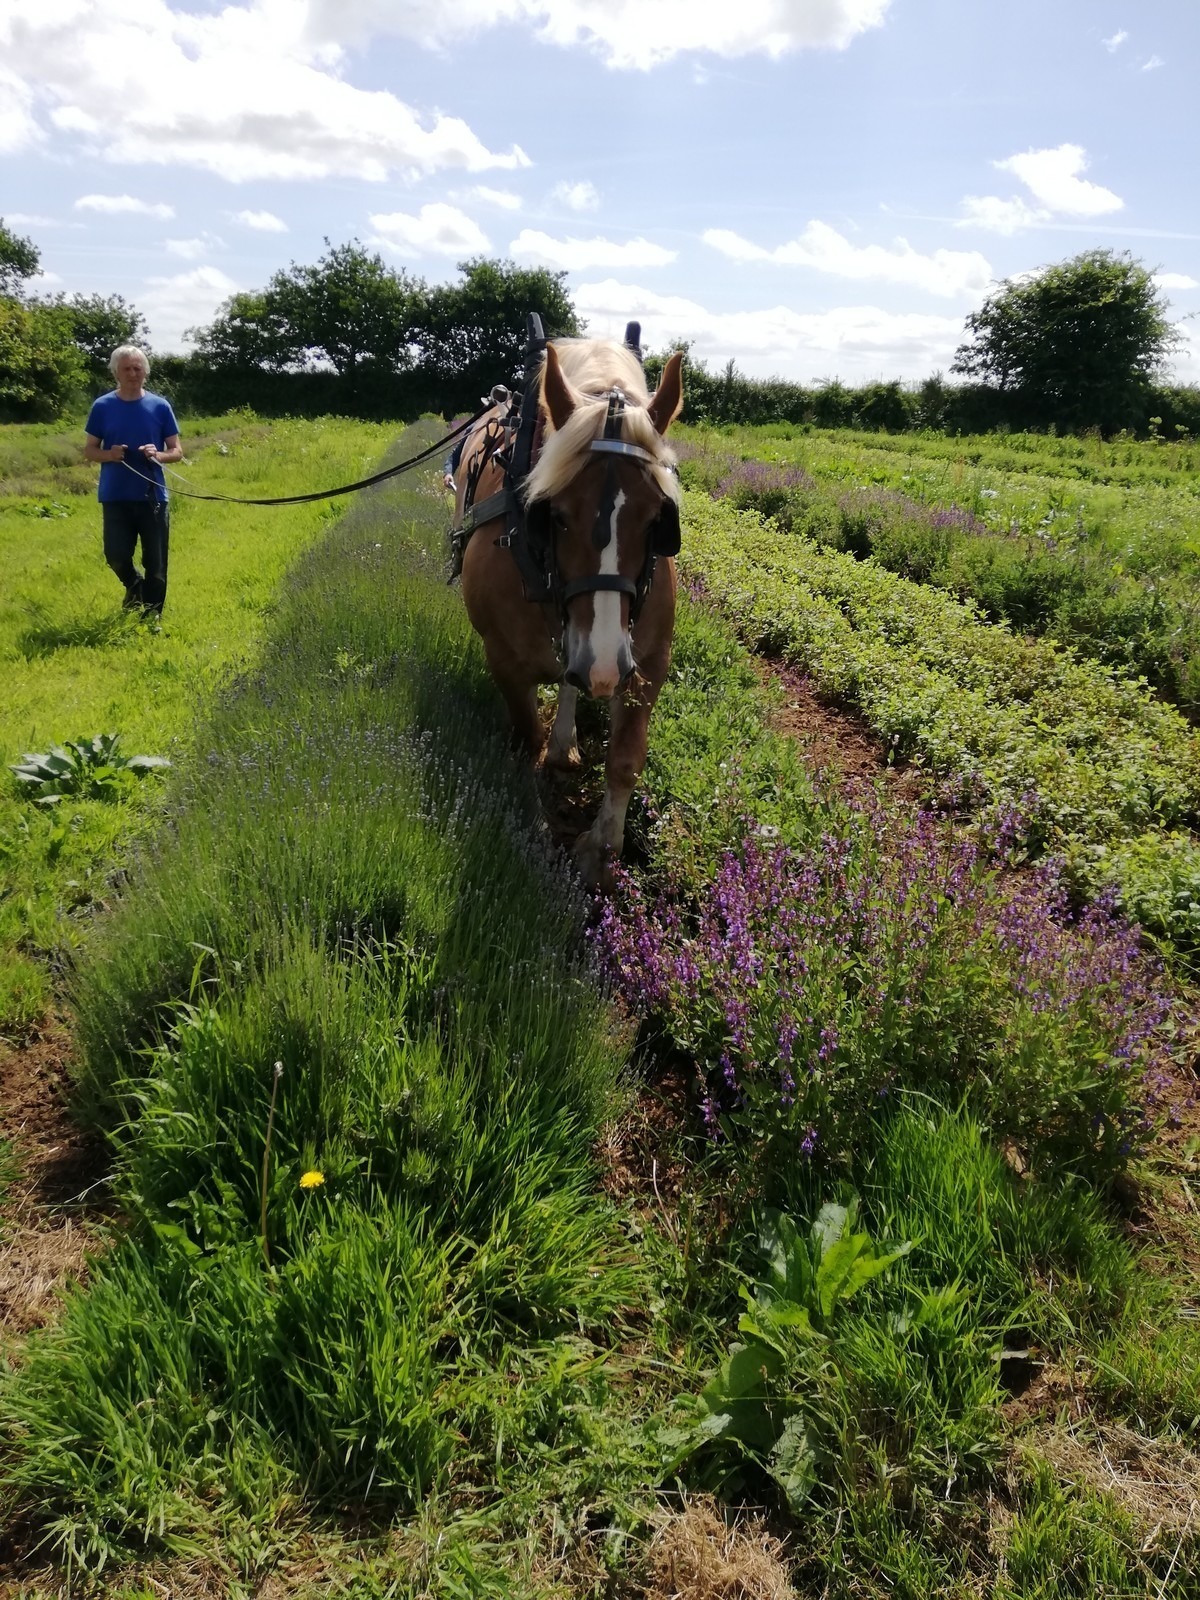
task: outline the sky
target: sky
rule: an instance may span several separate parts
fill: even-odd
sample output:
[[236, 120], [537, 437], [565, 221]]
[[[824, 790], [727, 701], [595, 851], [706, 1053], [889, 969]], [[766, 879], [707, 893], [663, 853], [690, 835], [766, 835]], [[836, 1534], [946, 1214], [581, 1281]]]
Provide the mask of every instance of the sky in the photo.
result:
[[127, 0], [0, 0], [0, 218], [42, 252], [37, 292], [121, 294], [147, 317], [153, 349], [176, 352], [234, 291], [262, 288], [275, 271], [354, 238], [428, 283], [457, 279], [459, 262], [482, 255], [566, 271], [568, 289], [592, 336], [618, 335], [636, 317], [650, 350], [683, 340], [709, 365], [799, 381], [915, 380], [949, 368], [968, 316], [1002, 280], [1095, 247], [1129, 252], [1154, 270], [1182, 338], [1171, 375], [1200, 382], [1200, 192], [1194, 100], [1200, 36], [1198, 0], [686, 0]]

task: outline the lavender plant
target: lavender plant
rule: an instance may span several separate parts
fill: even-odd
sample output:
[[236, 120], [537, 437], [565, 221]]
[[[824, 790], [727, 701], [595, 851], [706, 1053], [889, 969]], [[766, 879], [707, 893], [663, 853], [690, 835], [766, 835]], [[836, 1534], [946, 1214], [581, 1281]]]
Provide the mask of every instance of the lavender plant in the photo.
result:
[[801, 1157], [841, 1164], [870, 1136], [870, 1121], [895, 1090], [909, 1086], [974, 1103], [995, 1133], [1015, 1138], [1031, 1157], [1101, 1171], [1116, 1170], [1145, 1136], [1169, 1085], [1151, 1069], [1167, 1002], [1153, 990], [1154, 967], [1140, 951], [1137, 930], [1122, 922], [1104, 899], [1075, 919], [1054, 865], [1005, 878], [977, 840], [953, 833], [931, 812], [907, 820], [872, 809], [804, 849], [751, 835], [722, 855], [715, 881], [703, 896], [672, 885], [650, 898], [629, 876], [601, 914], [595, 937], [612, 983], [640, 1013], [653, 1015], [698, 1064], [708, 1131], [725, 1144], [753, 1147], [766, 1182]]

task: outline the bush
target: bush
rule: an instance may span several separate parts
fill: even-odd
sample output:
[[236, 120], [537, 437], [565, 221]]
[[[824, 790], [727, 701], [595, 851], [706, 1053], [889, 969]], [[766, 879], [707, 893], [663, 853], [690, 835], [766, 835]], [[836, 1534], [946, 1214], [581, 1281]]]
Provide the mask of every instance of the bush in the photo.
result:
[[638, 1011], [651, 1015], [697, 1063], [706, 1082], [705, 1115], [711, 1132], [751, 1158], [757, 1182], [770, 1194], [798, 1157], [841, 1168], [870, 1141], [870, 1124], [887, 1098], [906, 1088], [922, 1088], [952, 1104], [968, 1098], [997, 1138], [1012, 1137], [1035, 1162], [1112, 1174], [1147, 1135], [1155, 1087], [1145, 1081], [1152, 1043], [1167, 1008], [1154, 993], [1154, 970], [1138, 956], [1138, 935], [1099, 904], [1075, 921], [1056, 873], [1031, 874], [1009, 888], [969, 840], [948, 838], [939, 820], [926, 813], [910, 824], [869, 812], [845, 833], [800, 850], [751, 838], [724, 856], [716, 882], [699, 896], [669, 888], [648, 901], [628, 879], [623, 900], [605, 907], [597, 937], [613, 984]]

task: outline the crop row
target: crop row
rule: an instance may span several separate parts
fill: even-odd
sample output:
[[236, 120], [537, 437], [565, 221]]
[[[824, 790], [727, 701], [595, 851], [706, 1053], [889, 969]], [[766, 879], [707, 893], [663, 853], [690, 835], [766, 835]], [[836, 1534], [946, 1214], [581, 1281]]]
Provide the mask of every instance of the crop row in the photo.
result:
[[900, 575], [974, 601], [991, 620], [1007, 620], [1019, 631], [1053, 637], [1102, 662], [1141, 674], [1162, 694], [1192, 712], [1200, 705], [1200, 536], [1194, 475], [1180, 472], [1168, 488], [1148, 479], [1136, 487], [1105, 482], [1082, 483], [1060, 472], [1054, 459], [1032, 458], [1023, 472], [978, 465], [965, 440], [957, 457], [941, 457], [892, 440], [893, 448], [851, 437], [782, 436], [778, 430], [758, 429], [727, 435], [697, 434], [685, 444], [684, 479], [829, 547], [874, 560]]
[[684, 568], [699, 578], [750, 643], [802, 666], [822, 692], [857, 708], [900, 760], [914, 760], [949, 786], [958, 805], [996, 816], [1018, 813], [1020, 841], [1034, 852], [1061, 852], [1074, 879], [1089, 891], [1114, 883], [1129, 913], [1182, 949], [1200, 948], [1200, 848], [1190, 830], [1200, 821], [1200, 741], [1174, 710], [1153, 700], [1143, 686], [1044, 641], [1026, 639], [985, 621], [974, 607], [773, 527], [757, 517], [691, 492], [688, 496]]

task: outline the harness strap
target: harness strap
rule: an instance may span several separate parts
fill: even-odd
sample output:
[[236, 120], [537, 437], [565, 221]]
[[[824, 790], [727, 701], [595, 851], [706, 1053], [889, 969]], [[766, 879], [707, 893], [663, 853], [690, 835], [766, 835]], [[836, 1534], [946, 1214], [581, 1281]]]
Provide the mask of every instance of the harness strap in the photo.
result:
[[620, 575], [598, 574], [569, 581], [561, 589], [561, 596], [564, 603], [579, 594], [596, 591], [613, 591], [627, 594], [632, 598], [637, 598], [638, 586], [633, 580]]
[[462, 522], [453, 530], [454, 534], [468, 536], [480, 525], [506, 514], [512, 507], [515, 497], [512, 490], [506, 488], [495, 492], [484, 499], [471, 505], [465, 510]]
[[634, 459], [652, 465], [656, 465], [656, 459], [650, 452], [639, 446], [619, 439], [599, 438], [592, 441], [589, 446], [589, 451], [594, 453], [616, 455]]

